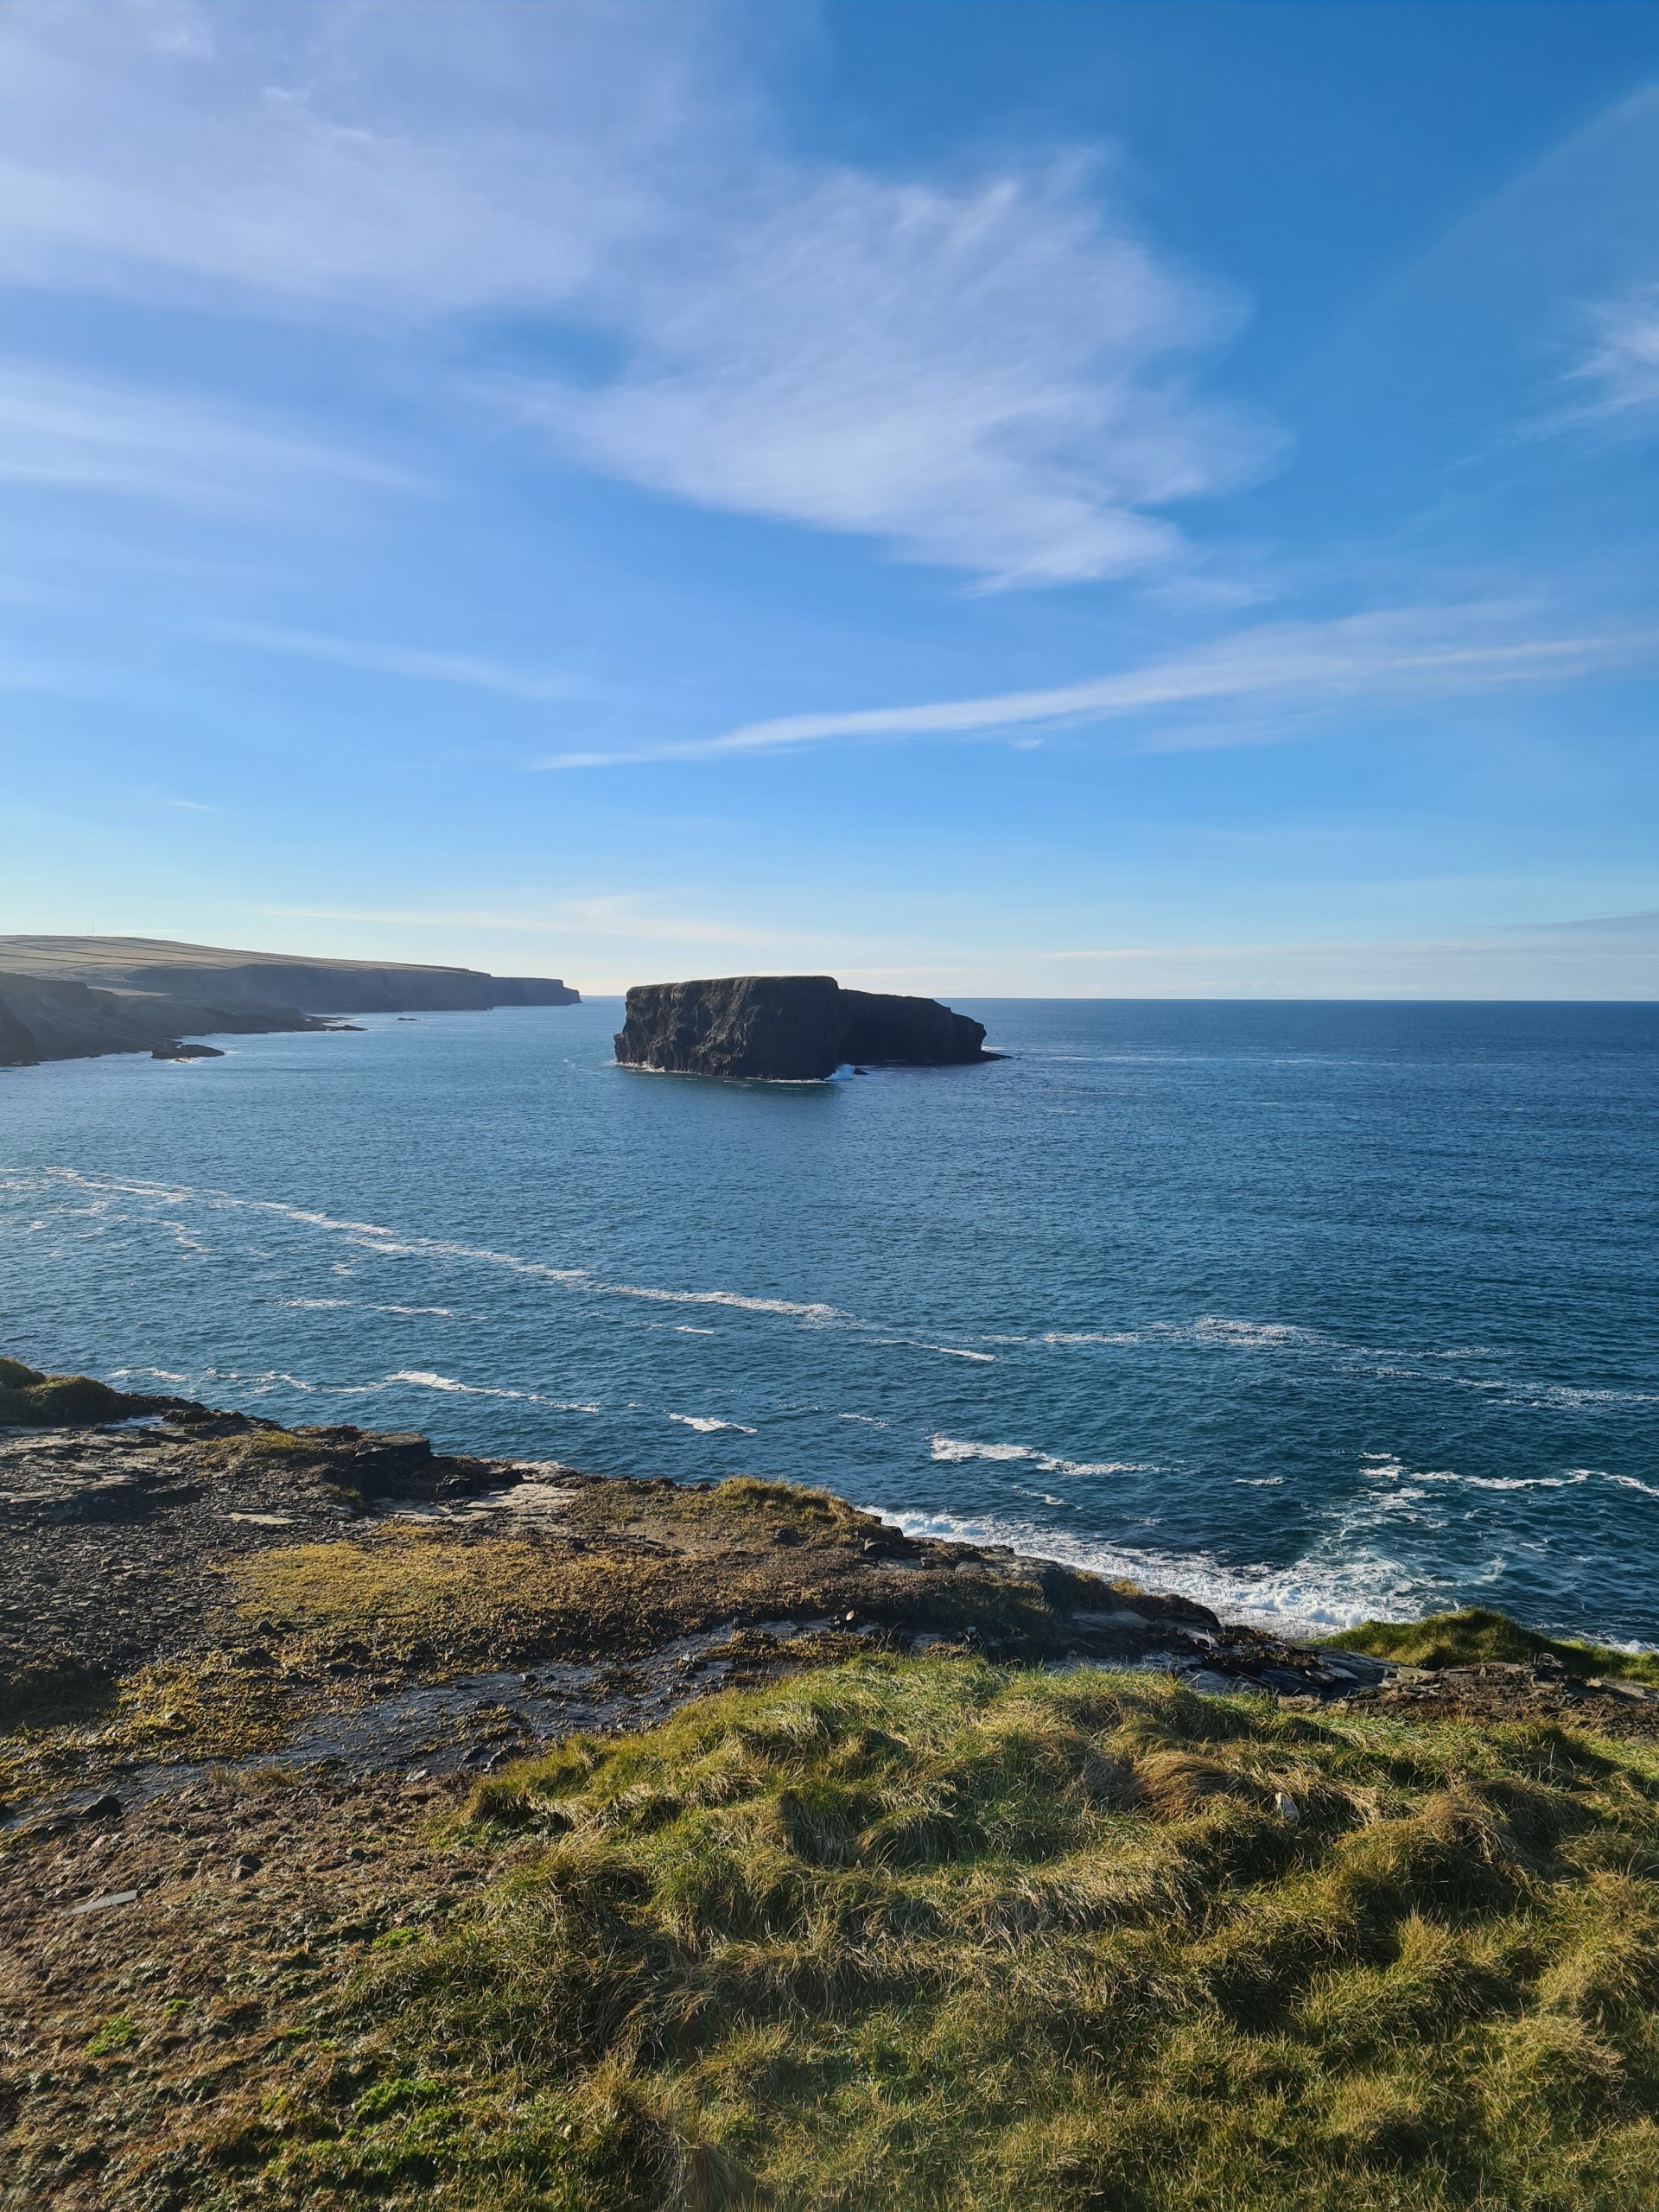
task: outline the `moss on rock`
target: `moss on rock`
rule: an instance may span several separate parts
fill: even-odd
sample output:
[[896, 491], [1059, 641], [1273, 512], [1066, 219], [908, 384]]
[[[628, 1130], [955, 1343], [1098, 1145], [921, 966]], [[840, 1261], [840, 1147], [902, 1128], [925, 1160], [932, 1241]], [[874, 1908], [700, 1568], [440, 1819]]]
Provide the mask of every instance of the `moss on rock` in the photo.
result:
[[[97, 1424], [128, 1418], [151, 1409], [155, 1402], [149, 1397], [120, 1392], [97, 1379], [81, 1376], [39, 1376], [13, 1361], [0, 1362], [0, 1425], [50, 1427]], [[12, 1380], [14, 1374], [29, 1379]]]

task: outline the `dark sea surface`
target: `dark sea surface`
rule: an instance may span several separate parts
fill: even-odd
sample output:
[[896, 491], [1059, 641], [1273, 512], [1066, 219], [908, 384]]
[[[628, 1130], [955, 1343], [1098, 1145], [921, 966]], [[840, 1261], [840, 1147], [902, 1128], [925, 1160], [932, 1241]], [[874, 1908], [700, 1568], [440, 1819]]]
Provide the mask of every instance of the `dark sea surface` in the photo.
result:
[[226, 1039], [228, 1058], [191, 1066], [122, 1058], [0, 1073], [0, 1349], [291, 1420], [424, 1428], [444, 1445], [690, 1480], [746, 1471], [823, 1484], [918, 1529], [1001, 1541], [1194, 1593], [1231, 1613], [1332, 1625], [1478, 1601], [1553, 1627], [1659, 1645], [1659, 1007], [1065, 1001], [971, 1004], [1009, 1058], [992, 1067], [849, 1075], [825, 1086], [739, 1086], [631, 1073], [609, 1065], [616, 1001], [365, 1023], [363, 1033]]

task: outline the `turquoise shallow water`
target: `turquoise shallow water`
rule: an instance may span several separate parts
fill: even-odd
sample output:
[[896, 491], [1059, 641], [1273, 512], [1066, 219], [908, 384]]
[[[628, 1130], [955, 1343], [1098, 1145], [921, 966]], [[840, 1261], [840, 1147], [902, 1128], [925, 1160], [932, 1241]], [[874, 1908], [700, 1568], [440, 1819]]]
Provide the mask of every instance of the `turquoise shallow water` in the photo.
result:
[[825, 1087], [738, 1087], [639, 1076], [608, 1065], [617, 1005], [368, 1021], [362, 1034], [235, 1039], [226, 1059], [191, 1066], [118, 1058], [0, 1074], [0, 1341], [22, 1355], [297, 1419], [423, 1427], [444, 1443], [695, 1480], [744, 1471], [823, 1483], [918, 1527], [990, 1536], [1191, 1591], [1232, 1611], [1329, 1624], [1470, 1601], [1498, 1604], [1545, 1624], [1659, 1643], [1658, 1007], [1003, 1002], [972, 1006], [1011, 1057], [994, 1067], [849, 1076]]

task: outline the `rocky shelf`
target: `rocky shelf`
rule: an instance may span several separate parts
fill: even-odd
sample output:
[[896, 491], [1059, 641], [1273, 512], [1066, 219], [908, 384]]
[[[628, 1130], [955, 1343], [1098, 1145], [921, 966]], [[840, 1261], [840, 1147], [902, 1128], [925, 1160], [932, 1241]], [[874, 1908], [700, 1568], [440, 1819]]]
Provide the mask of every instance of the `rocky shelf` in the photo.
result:
[[1478, 1695], [1552, 1712], [1588, 1698], [1616, 1709], [1645, 1704], [1642, 1686], [1571, 1675], [1555, 1660], [1436, 1671], [1296, 1642], [1220, 1619], [1203, 1605], [1001, 1548], [914, 1539], [827, 1491], [741, 1478], [718, 1484], [592, 1476], [562, 1465], [437, 1454], [420, 1434], [299, 1428], [169, 1398], [127, 1395], [82, 1377], [48, 1377], [0, 1362], [0, 1727], [29, 1732], [0, 1740], [0, 1819], [46, 1819], [77, 1791], [160, 1789], [210, 1762], [290, 1752], [324, 1739], [349, 1710], [347, 1761], [363, 1767], [476, 1765], [482, 1706], [527, 1740], [594, 1721], [597, 1675], [626, 1684], [612, 1720], [719, 1686], [733, 1669], [783, 1671], [867, 1647], [901, 1650], [948, 1644], [1005, 1661], [1154, 1668], [1211, 1694], [1252, 1689], [1295, 1700]]

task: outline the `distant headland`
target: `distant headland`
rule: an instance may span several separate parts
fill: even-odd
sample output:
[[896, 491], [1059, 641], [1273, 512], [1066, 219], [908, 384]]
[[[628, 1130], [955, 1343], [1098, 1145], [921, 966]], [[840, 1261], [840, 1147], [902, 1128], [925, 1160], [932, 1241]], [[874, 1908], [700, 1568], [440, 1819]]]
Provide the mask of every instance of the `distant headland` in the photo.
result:
[[124, 1052], [180, 1058], [180, 1039], [193, 1035], [316, 1030], [333, 1025], [318, 1017], [351, 1014], [462, 1011], [506, 1006], [558, 1006], [579, 1003], [580, 993], [555, 978], [498, 977], [465, 968], [313, 958], [136, 938], [0, 935], [0, 1067]]
[[627, 991], [624, 1028], [613, 1039], [617, 1063], [653, 1071], [771, 1081], [821, 1081], [845, 1065], [944, 1065], [979, 1063], [1000, 1057], [983, 1049], [985, 1026], [932, 1000], [843, 989], [828, 976], [729, 977], [632, 987]]

